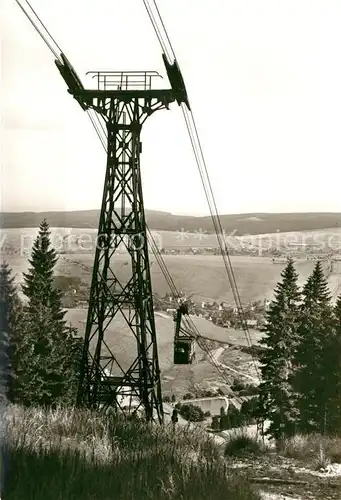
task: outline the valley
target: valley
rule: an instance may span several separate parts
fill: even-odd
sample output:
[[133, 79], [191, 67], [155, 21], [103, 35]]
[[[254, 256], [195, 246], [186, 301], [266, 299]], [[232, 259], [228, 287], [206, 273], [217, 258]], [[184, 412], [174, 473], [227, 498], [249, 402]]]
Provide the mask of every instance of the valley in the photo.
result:
[[[164, 249], [163, 259], [179, 291], [196, 303], [225, 303], [233, 306], [233, 296], [225, 272], [222, 257], [211, 253], [216, 246], [215, 236], [191, 233], [160, 231], [151, 231], [158, 248]], [[230, 256], [241, 299], [244, 305], [257, 301], [271, 300], [276, 285], [286, 262], [285, 256], [292, 252], [291, 242], [308, 244], [317, 239], [327, 245], [332, 242], [336, 245], [341, 232], [336, 228], [314, 232], [268, 234], [234, 239], [234, 249], [242, 254]], [[93, 229], [73, 228], [51, 228], [51, 241], [59, 254], [56, 269], [56, 275], [72, 278], [82, 284], [82, 296], [77, 307], [66, 308], [66, 320], [78, 330], [79, 335], [84, 336], [87, 313], [87, 299], [90, 288], [97, 231]], [[196, 389], [208, 390], [220, 388], [225, 392], [229, 390], [204, 352], [196, 345], [196, 362], [192, 365], [179, 366], [173, 364], [174, 321], [171, 313], [156, 312], [156, 326], [159, 356], [164, 394], [179, 397]], [[255, 375], [251, 356], [239, 348], [248, 344], [243, 330], [217, 326], [204, 317], [192, 316], [192, 320], [202, 336], [212, 343], [212, 350], [223, 346], [220, 362], [231, 368], [224, 371], [231, 384], [238, 375], [234, 370], [240, 371], [240, 378], [246, 380]], [[37, 232], [37, 228], [13, 228], [2, 231], [2, 258], [8, 261], [13, 270], [17, 284], [21, 283], [28, 266], [28, 257]], [[135, 341], [122, 316], [118, 314], [107, 329], [107, 343], [123, 367], [128, 367], [135, 356]], [[315, 254], [300, 246], [295, 255], [295, 266], [299, 276], [299, 284], [303, 284], [312, 271], [315, 261]], [[170, 291], [154, 255], [150, 254], [150, 260], [153, 292], [162, 298]], [[335, 258], [331, 269], [329, 256], [325, 263], [332, 294], [336, 297], [340, 290], [341, 265]], [[121, 282], [125, 282], [130, 274], [130, 265], [126, 251], [120, 251], [116, 256], [113, 266], [116, 275]], [[257, 343], [261, 336], [260, 331], [250, 328], [252, 343]], [[194, 255], [185, 251], [195, 246], [207, 253]], [[268, 250], [275, 250], [283, 257], [274, 259]], [[250, 253], [250, 245], [260, 251]], [[180, 252], [174, 255], [169, 252], [175, 249]], [[78, 290], [76, 285], [75, 292], [77, 297]]]

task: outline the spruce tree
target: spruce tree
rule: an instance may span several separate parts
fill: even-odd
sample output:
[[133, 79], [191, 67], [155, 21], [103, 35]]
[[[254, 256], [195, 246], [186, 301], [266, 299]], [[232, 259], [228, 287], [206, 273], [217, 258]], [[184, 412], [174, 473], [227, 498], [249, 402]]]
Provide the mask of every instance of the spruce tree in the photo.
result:
[[281, 274], [282, 280], [275, 289], [275, 296], [266, 314], [266, 322], [262, 330], [265, 335], [259, 343], [266, 348], [260, 358], [262, 377], [262, 382], [259, 387], [259, 394], [258, 405], [255, 416], [259, 420], [267, 419], [271, 421], [267, 434], [276, 439], [294, 434], [297, 415], [294, 405], [292, 389], [289, 379], [293, 369], [292, 362], [297, 340], [297, 332], [299, 321], [300, 290], [297, 283], [298, 277], [293, 262], [290, 258], [286, 267]]
[[334, 336], [333, 313], [327, 281], [324, 275], [322, 264], [318, 261], [311, 275], [303, 288], [303, 300], [301, 308], [301, 316], [299, 330], [299, 340], [295, 354], [295, 364], [296, 368], [292, 378], [292, 383], [296, 393], [297, 408], [299, 409], [299, 430], [304, 433], [315, 432], [325, 432], [327, 428], [328, 410], [331, 394], [334, 390], [333, 377], [334, 366], [331, 354], [331, 348]]
[[32, 341], [29, 321], [29, 317], [19, 300], [13, 310], [10, 332], [11, 362], [11, 376], [9, 392], [9, 399], [12, 403], [25, 404], [29, 404], [29, 400], [31, 396], [26, 386], [30, 380], [32, 367], [32, 358], [31, 354], [32, 346]]
[[27, 356], [30, 356], [30, 365], [25, 374], [21, 371], [22, 383], [20, 393], [26, 404], [50, 405], [60, 403], [74, 403], [76, 395], [74, 389], [78, 371], [78, 352], [75, 348], [74, 329], [67, 327], [62, 306], [61, 292], [54, 287], [54, 268], [57, 262], [56, 251], [51, 247], [49, 227], [45, 219], [41, 224], [38, 235], [33, 246], [31, 259], [29, 261], [31, 267], [24, 277], [24, 284], [22, 289], [29, 301], [26, 310], [29, 345], [27, 345]]
[[62, 331], [66, 328], [64, 319], [65, 313], [62, 308], [61, 291], [54, 287], [53, 281], [54, 269], [58, 259], [55, 249], [51, 246], [49, 226], [45, 218], [40, 225], [39, 232], [32, 249], [32, 254], [29, 263], [31, 267], [27, 273], [24, 273], [24, 283], [22, 286], [22, 291], [28, 299], [28, 311], [34, 315], [36, 307], [44, 306], [48, 308], [51, 312], [53, 320], [59, 325]]
[[67, 374], [64, 369], [67, 346], [56, 341], [59, 337], [58, 326], [55, 322], [51, 310], [44, 305], [36, 306], [35, 313], [35, 318], [29, 317], [29, 335], [30, 343], [29, 348], [30, 366], [26, 371], [23, 400], [24, 404], [29, 405], [50, 406], [62, 401], [64, 394], [67, 381]]
[[341, 295], [337, 301], [333, 310], [333, 319], [334, 327], [331, 331], [331, 334], [328, 342], [325, 347], [325, 359], [328, 376], [327, 386], [324, 391], [328, 391], [328, 400], [326, 405], [325, 420], [325, 431], [329, 433], [340, 433], [341, 429]]
[[8, 264], [4, 262], [0, 266], [0, 401], [3, 403], [7, 401], [10, 381], [10, 326], [15, 297], [15, 291], [14, 278], [11, 274], [12, 272]]

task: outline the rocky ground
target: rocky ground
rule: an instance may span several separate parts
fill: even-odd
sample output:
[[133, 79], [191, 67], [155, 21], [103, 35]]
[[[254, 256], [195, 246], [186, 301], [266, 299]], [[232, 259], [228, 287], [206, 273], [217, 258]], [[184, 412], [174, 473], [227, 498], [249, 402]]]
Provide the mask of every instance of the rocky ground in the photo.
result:
[[341, 464], [329, 464], [323, 469], [314, 467], [314, 464], [308, 464], [305, 462], [281, 456], [274, 452], [257, 458], [253, 457], [235, 461], [230, 460], [229, 464], [232, 469], [246, 475], [247, 479], [258, 486], [263, 495], [265, 500], [341, 500]]

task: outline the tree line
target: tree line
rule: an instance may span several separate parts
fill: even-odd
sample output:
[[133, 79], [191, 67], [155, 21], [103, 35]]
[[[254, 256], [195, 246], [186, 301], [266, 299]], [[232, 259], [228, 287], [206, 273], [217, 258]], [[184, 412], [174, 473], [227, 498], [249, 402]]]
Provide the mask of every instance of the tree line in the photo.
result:
[[21, 299], [10, 266], [4, 261], [0, 268], [0, 336], [1, 398], [11, 402], [28, 406], [74, 405], [77, 392], [78, 379], [83, 346], [82, 340], [77, 337], [77, 329], [67, 325], [62, 304], [62, 293], [54, 284], [54, 269], [57, 262], [57, 255], [51, 244], [49, 226], [45, 219], [41, 224], [32, 249], [28, 272], [24, 274], [24, 280], [21, 290], [25, 300]]
[[263, 328], [264, 336], [260, 342], [262, 349], [259, 358], [261, 365], [261, 382], [258, 392], [258, 403], [254, 414], [259, 421], [270, 420], [270, 426], [266, 433], [277, 440], [297, 434], [318, 433], [331, 435], [341, 432], [341, 297], [333, 304], [321, 262], [317, 262], [311, 275], [301, 289], [298, 285], [298, 275], [290, 258], [281, 276], [282, 280], [275, 289], [275, 295], [266, 314], [266, 322]]

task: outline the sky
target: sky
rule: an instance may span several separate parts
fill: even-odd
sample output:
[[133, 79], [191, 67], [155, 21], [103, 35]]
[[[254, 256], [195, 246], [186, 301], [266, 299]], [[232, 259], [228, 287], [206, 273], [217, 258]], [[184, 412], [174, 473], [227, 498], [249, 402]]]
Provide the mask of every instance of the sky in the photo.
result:
[[[341, 1], [333, 0], [158, 0], [158, 5], [183, 74], [207, 165], [219, 213], [341, 211], [340, 181], [341, 143]], [[86, 114], [67, 91], [66, 86], [54, 64], [53, 56], [14, 0], [1, 0], [1, 194], [1, 211], [80, 210], [100, 208], [106, 163], [105, 153]], [[33, 6], [75, 68], [85, 86], [92, 84], [85, 72], [92, 70], [157, 70], [164, 76], [163, 87], [169, 88], [159, 45], [142, 0], [31, 0]], [[159, 111], [147, 120], [142, 132], [143, 152], [141, 162], [145, 208], [181, 214], [204, 215], [209, 213], [202, 185], [180, 108], [175, 102], [168, 110]]]

